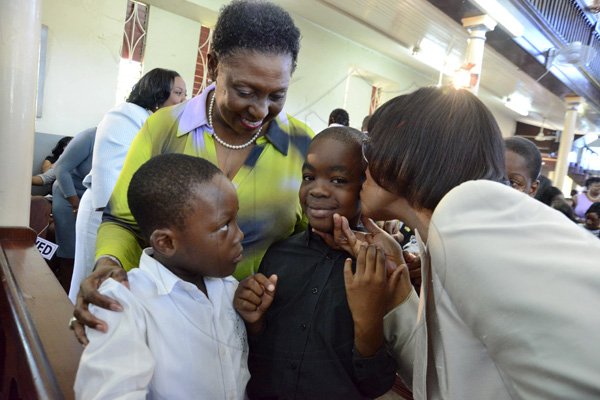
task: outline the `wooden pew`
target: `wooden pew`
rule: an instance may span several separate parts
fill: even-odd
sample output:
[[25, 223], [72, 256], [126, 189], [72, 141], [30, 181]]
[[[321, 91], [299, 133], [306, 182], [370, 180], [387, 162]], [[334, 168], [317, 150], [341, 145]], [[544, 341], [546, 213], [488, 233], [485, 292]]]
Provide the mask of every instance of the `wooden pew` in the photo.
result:
[[0, 227], [0, 319], [1, 323], [0, 336], [0, 399], [74, 399], [72, 388], [82, 348], [68, 327], [68, 321], [72, 314], [73, 307], [63, 289], [40, 255], [35, 246], [36, 235], [34, 231], [28, 228]]

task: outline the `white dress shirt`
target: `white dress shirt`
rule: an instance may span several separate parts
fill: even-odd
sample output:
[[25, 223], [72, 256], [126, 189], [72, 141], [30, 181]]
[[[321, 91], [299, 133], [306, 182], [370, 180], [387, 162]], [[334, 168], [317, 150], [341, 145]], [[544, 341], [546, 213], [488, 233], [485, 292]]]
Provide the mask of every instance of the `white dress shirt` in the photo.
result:
[[82, 355], [75, 383], [75, 390], [77, 399], [243, 399], [249, 375], [247, 364], [248, 348], [244, 323], [235, 311], [232, 303], [237, 281], [233, 278], [204, 278], [208, 297], [194, 285], [179, 278], [151, 257], [152, 249], [145, 249], [139, 267], [129, 272], [130, 290], [110, 278], [101, 285], [100, 292], [119, 301], [124, 308], [124, 312], [115, 312], [91, 306], [91, 312], [108, 324], [108, 333], [85, 328], [90, 342]]
[[414, 294], [409, 299], [386, 316], [384, 322], [386, 338], [400, 363], [402, 378], [412, 385], [415, 399], [599, 399], [600, 392], [600, 242], [557, 211], [509, 187], [489, 181], [471, 181], [458, 186], [444, 197], [432, 215], [427, 245], [421, 242], [423, 283], [419, 305]]

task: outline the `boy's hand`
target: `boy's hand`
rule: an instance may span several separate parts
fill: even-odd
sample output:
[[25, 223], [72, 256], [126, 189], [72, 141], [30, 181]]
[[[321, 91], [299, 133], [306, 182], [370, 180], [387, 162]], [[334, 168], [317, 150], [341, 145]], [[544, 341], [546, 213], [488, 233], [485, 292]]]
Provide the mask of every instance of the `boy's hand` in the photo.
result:
[[352, 259], [345, 260], [344, 274], [345, 284], [348, 303], [353, 317], [355, 329], [355, 346], [361, 355], [368, 356], [375, 354], [383, 342], [383, 316], [403, 302], [411, 292], [412, 288], [407, 267], [404, 263], [390, 271], [386, 266], [385, 256], [382, 251], [373, 245], [361, 247], [358, 253], [356, 264], [356, 272], [352, 274]]
[[317, 231], [315, 233], [322, 237], [326, 243], [332, 247], [341, 248], [356, 258], [361, 248], [368, 245], [374, 245], [383, 251], [385, 255], [386, 265], [390, 272], [397, 266], [405, 263], [402, 250], [397, 238], [379, 227], [373, 220], [363, 217], [362, 222], [368, 232], [363, 232], [353, 231], [350, 227], [347, 218], [336, 213], [333, 217], [334, 225], [333, 234], [329, 234]]
[[404, 235], [400, 232], [400, 228], [401, 224], [399, 220], [394, 219], [392, 220], [384, 221], [380, 221], [376, 222], [376, 225], [383, 230], [393, 237], [400, 245], [404, 239]]
[[346, 259], [344, 269], [344, 277], [347, 299], [354, 323], [355, 339], [355, 347], [362, 356], [369, 357], [376, 353], [383, 343], [383, 317], [385, 312], [386, 294], [386, 275], [385, 258], [382, 251], [373, 245], [366, 246], [362, 245], [358, 253], [356, 263], [356, 272], [352, 274], [352, 259]]
[[418, 254], [414, 254], [403, 250], [403, 255], [407, 265], [409, 272], [411, 281], [414, 287], [418, 290], [421, 284], [421, 260]]
[[259, 334], [263, 327], [263, 318], [265, 313], [271, 305], [275, 295], [277, 280], [277, 275], [272, 275], [268, 278], [260, 273], [248, 277], [240, 282], [234, 296], [234, 307], [246, 323], [249, 334]]

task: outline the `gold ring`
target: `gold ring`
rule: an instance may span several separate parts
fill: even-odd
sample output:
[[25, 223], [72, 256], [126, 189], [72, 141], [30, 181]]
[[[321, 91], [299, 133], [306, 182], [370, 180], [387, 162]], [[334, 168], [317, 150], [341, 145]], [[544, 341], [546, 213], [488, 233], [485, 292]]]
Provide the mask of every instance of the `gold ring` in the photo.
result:
[[71, 317], [68, 324], [69, 328], [69, 329], [73, 330], [74, 328], [73, 324], [77, 321], [77, 318], [73, 316], [74, 317]]

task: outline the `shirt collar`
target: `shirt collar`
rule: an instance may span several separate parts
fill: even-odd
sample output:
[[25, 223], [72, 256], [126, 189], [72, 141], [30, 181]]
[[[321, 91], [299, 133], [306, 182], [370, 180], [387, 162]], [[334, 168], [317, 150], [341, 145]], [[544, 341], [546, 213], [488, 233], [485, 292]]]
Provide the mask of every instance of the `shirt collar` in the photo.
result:
[[178, 277], [169, 270], [154, 258], [152, 256], [154, 252], [152, 248], [147, 248], [143, 250], [140, 262], [139, 268], [152, 276], [152, 278], [156, 285], [158, 295], [167, 295], [172, 292], [176, 285], [180, 282], [187, 283]]
[[287, 123], [287, 116], [283, 110], [275, 119], [273, 119], [269, 125], [269, 128], [265, 134], [266, 139], [270, 141], [277, 150], [284, 155], [287, 155], [288, 151], [289, 143], [289, 134], [282, 130], [279, 124], [281, 123], [285, 123], [281, 118], [282, 114], [286, 117], [285, 120]]
[[[208, 94], [215, 88], [215, 84], [213, 83], [204, 90], [198, 96], [194, 97], [185, 103], [185, 107], [181, 115], [177, 136], [181, 136], [186, 134], [197, 128], [204, 127], [212, 134], [212, 129], [209, 125], [206, 111], [206, 107], [208, 99]], [[289, 146], [289, 134], [279, 126], [288, 124], [288, 120], [286, 112], [282, 110], [277, 117], [273, 119], [269, 125], [269, 130], [265, 133], [265, 137], [282, 155], [287, 155]]]
[[304, 231], [304, 236], [303, 240], [307, 247], [320, 251], [324, 253], [335, 252], [342, 252], [346, 254], [344, 250], [336, 250], [328, 246], [324, 240], [318, 235], [312, 231], [312, 228], [309, 224], [305, 232]]
[[198, 96], [194, 97], [185, 103], [185, 107], [180, 119], [179, 124], [178, 136], [182, 136], [199, 127], [205, 126], [208, 127], [208, 121], [206, 111], [206, 106], [209, 93], [216, 87], [214, 83], [205, 88]]

